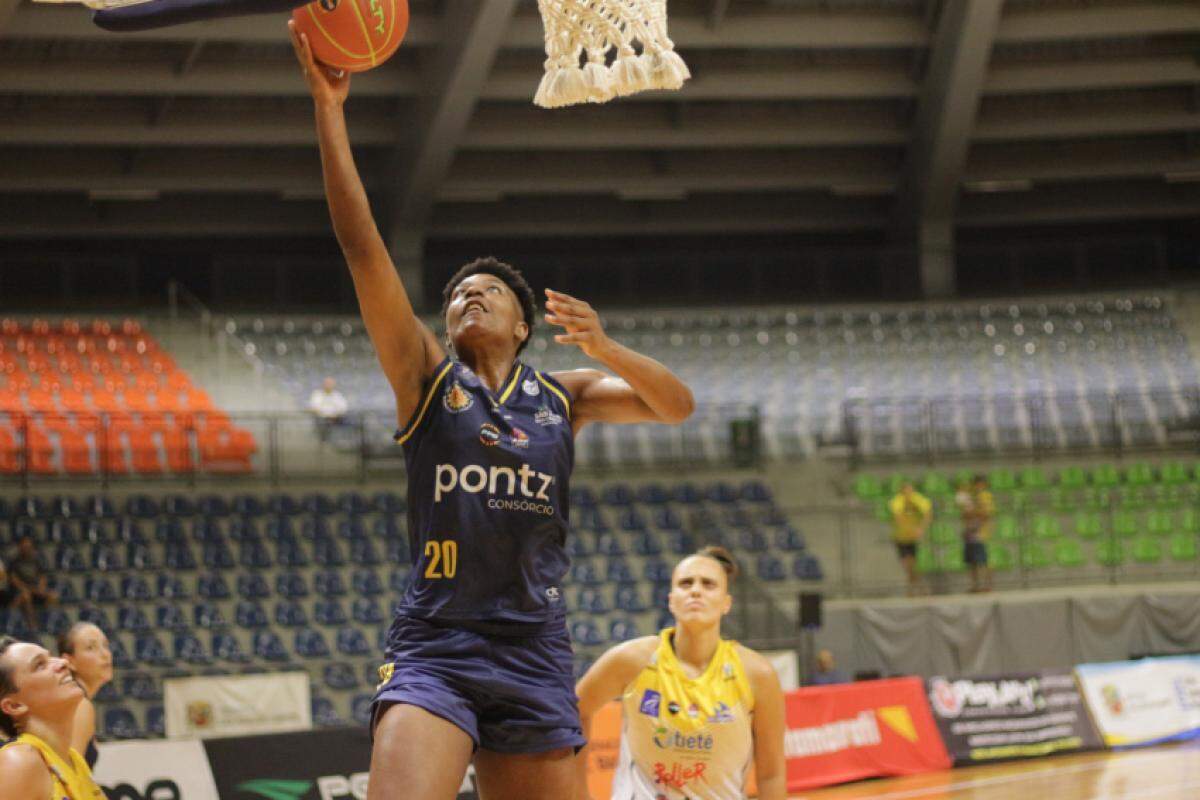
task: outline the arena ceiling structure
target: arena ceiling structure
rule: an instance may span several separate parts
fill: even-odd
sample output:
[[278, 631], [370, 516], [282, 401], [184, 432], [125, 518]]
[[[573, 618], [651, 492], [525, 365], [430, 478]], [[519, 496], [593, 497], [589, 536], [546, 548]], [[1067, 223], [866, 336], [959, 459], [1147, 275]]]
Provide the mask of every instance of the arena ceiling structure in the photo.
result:
[[[354, 78], [348, 113], [359, 164], [399, 265], [417, 263], [425, 240], [534, 236], [872, 231], [918, 242], [926, 293], [947, 294], [955, 228], [1200, 216], [1200, 2], [1183, 0], [669, 0], [671, 35], [695, 76], [681, 93], [650, 93], [597, 106], [545, 111], [530, 103], [542, 71], [542, 27], [534, 0], [413, 0], [409, 38], [390, 63]], [[278, 15], [205, 23], [136, 34], [106, 34], [78, 7], [0, 0], [0, 239], [130, 236], [310, 236], [329, 234], [308, 99]]]

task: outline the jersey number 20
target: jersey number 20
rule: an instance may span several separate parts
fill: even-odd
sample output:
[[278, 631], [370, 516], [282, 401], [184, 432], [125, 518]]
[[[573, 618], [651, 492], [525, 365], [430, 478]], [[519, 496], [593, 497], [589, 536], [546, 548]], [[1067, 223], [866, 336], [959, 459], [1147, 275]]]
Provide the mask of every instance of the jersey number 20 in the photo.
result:
[[457, 543], [452, 540], [444, 540], [440, 541], [427, 541], [424, 552], [428, 562], [424, 575], [426, 579], [454, 578], [457, 570]]

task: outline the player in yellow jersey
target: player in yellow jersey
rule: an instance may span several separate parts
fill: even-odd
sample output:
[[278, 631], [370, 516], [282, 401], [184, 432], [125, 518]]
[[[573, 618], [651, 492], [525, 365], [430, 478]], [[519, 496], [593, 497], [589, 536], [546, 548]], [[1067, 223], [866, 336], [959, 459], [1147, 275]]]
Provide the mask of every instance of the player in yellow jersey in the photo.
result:
[[[724, 548], [707, 547], [676, 565], [668, 604], [676, 624], [657, 635], [635, 639], [609, 650], [592, 666], [576, 686], [585, 738], [590, 734], [592, 716], [607, 702], [619, 697], [623, 707], [621, 749], [611, 797], [615, 800], [739, 800], [746, 797], [746, 780], [753, 766], [761, 800], [786, 800], [786, 767], [783, 742], [785, 719], [783, 694], [777, 675], [767, 659], [752, 650], [720, 637], [721, 618], [732, 608], [729, 584], [738, 572], [733, 559]], [[577, 758], [576, 800], [592, 800], [586, 787], [586, 748]]]
[[20, 642], [10, 637], [0, 637], [0, 736], [11, 740], [0, 749], [0, 800], [104, 800], [105, 795], [94, 781], [83, 757], [70, 746], [76, 711], [84, 696], [84, 690], [74, 679], [64, 659], [53, 657], [38, 644]]

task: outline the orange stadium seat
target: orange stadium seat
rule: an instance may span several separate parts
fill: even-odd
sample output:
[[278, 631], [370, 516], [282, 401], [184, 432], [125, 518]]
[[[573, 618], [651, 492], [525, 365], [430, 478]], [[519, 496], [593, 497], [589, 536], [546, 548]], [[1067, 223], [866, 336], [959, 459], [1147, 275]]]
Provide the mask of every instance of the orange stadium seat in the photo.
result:
[[106, 390], [98, 390], [92, 393], [92, 402], [96, 409], [101, 412], [111, 412], [120, 410], [124, 407], [118, 400], [116, 396], [113, 392]]
[[190, 472], [193, 467], [190, 437], [186, 429], [177, 426], [169, 429], [164, 433], [163, 438], [168, 468], [174, 472]]
[[151, 406], [149, 400], [145, 392], [135, 389], [127, 388], [122, 394], [125, 407], [130, 411], [136, 412], [151, 411]]
[[11, 431], [4, 427], [0, 427], [0, 474], [13, 474], [19, 472], [21, 468], [20, 457], [17, 446], [16, 438]]
[[157, 443], [152, 432], [144, 430], [129, 433], [130, 450], [132, 455], [133, 471], [143, 474], [157, 474], [163, 471]]
[[31, 389], [24, 395], [28, 409], [35, 412], [58, 412], [58, 407], [53, 393], [44, 389]]
[[53, 474], [57, 471], [53, 460], [54, 452], [53, 443], [45, 431], [35, 426], [30, 426], [27, 433], [26, 454], [29, 460], [28, 467], [30, 472], [39, 475], [48, 475]]
[[66, 473], [76, 475], [93, 473], [95, 468], [87, 435], [79, 431], [60, 433], [63, 468]]

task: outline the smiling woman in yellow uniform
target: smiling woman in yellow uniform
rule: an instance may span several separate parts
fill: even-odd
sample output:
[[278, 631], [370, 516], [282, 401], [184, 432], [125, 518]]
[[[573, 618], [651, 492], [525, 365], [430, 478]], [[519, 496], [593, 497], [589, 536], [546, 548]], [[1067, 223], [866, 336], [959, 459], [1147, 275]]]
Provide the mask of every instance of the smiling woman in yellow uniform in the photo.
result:
[[[739, 800], [746, 797], [746, 781], [753, 766], [761, 800], [786, 800], [786, 772], [783, 739], [785, 725], [783, 695], [777, 675], [764, 656], [720, 636], [721, 619], [731, 608], [730, 582], [738, 570], [728, 551], [718, 547], [708, 547], [682, 560], [673, 572], [669, 606], [676, 624], [657, 635], [631, 640], [603, 654], [578, 683], [579, 708], [585, 736], [589, 736], [592, 716], [611, 699], [620, 698], [623, 714], [621, 746], [611, 797], [615, 800]], [[586, 749], [577, 760], [576, 800], [591, 800], [586, 784]]]
[[104, 794], [94, 781], [83, 757], [70, 746], [76, 711], [84, 697], [84, 689], [75, 681], [65, 659], [53, 657], [38, 644], [20, 642], [9, 637], [0, 637], [0, 736], [12, 740], [0, 749], [0, 800], [104, 800]]

